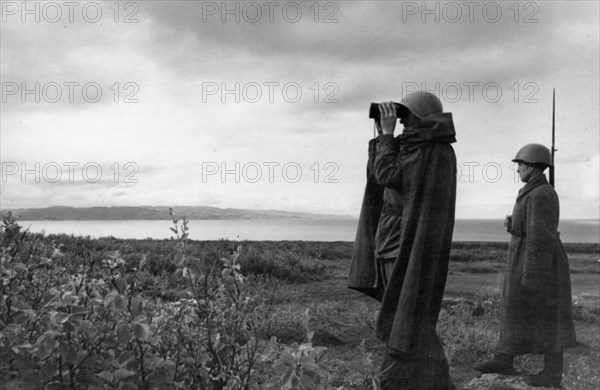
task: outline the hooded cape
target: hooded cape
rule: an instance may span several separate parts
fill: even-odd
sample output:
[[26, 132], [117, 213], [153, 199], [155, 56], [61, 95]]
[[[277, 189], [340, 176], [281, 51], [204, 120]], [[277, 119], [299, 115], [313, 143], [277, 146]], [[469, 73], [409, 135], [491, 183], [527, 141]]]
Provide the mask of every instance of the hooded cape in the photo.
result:
[[377, 282], [377, 267], [375, 255], [376, 245], [375, 240], [375, 236], [379, 220], [383, 206], [383, 195], [384, 187], [378, 184], [375, 178], [374, 168], [376, 139], [372, 139], [369, 144], [369, 158], [367, 166], [367, 182], [364, 194], [353, 251], [349, 275], [348, 287], [354, 289], [374, 298], [380, 300], [383, 293], [383, 289], [380, 283]]
[[[431, 115], [421, 120], [416, 128], [404, 130], [399, 158], [402, 177], [403, 207], [400, 241], [400, 251], [382, 298], [376, 329], [377, 337], [387, 342], [390, 355], [406, 356], [421, 352], [426, 355], [435, 349], [440, 349], [435, 330], [445, 287], [455, 216], [456, 182], [456, 158], [451, 143], [456, 141], [452, 115], [448, 113]], [[375, 168], [380, 169], [379, 163], [385, 163], [393, 152], [392, 136], [380, 136]]]

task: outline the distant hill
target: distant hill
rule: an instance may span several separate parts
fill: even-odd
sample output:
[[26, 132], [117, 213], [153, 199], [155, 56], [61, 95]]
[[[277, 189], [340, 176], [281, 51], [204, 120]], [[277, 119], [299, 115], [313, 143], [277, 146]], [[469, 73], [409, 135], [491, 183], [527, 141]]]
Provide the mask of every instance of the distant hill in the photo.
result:
[[[21, 220], [170, 220], [169, 207], [161, 206], [121, 207], [122, 206], [80, 208], [61, 206], [54, 206], [45, 208], [5, 209], [1, 211], [5, 216], [10, 210]], [[276, 210], [253, 210], [211, 207], [205, 206], [175, 206], [173, 208], [177, 216], [185, 216], [190, 220], [215, 219], [329, 219], [333, 218], [340, 219], [354, 219], [353, 217], [340, 215], [291, 212]]]

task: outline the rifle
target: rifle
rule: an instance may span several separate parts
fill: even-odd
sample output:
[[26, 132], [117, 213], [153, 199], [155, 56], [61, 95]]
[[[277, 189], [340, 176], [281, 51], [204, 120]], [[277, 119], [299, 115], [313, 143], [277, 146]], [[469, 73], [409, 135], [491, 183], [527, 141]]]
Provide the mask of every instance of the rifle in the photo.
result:
[[555, 182], [555, 172], [554, 165], [555, 157], [554, 159], [556, 149], [555, 146], [555, 88], [553, 88], [552, 112], [552, 136], [551, 157], [551, 161], [552, 165], [550, 166], [549, 173], [549, 182], [554, 188]]

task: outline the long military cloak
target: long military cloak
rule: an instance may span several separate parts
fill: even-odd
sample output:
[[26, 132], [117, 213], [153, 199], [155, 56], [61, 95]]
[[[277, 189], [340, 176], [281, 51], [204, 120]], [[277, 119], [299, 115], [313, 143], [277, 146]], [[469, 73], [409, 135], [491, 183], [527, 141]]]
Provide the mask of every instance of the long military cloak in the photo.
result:
[[381, 284], [378, 280], [378, 274], [375, 253], [376, 246], [375, 239], [376, 232], [383, 206], [383, 195], [384, 187], [377, 182], [374, 172], [375, 151], [376, 140], [374, 139], [369, 142], [369, 157], [367, 167], [367, 181], [362, 203], [356, 236], [354, 243], [352, 258], [349, 274], [348, 287], [354, 289], [374, 298], [380, 300], [383, 293], [383, 288]]
[[559, 199], [553, 187], [548, 183], [544, 174], [540, 174], [529, 181], [519, 192], [513, 211], [512, 218], [511, 237], [503, 286], [500, 330], [499, 351], [513, 355], [531, 353], [555, 353], [562, 352], [563, 348], [574, 346], [576, 342], [573, 322], [571, 288], [568, 259], [558, 234], [559, 210]]
[[[445, 288], [455, 216], [456, 182], [456, 158], [451, 143], [456, 142], [452, 114], [445, 113], [431, 115], [421, 120], [417, 128], [404, 130], [400, 155], [400, 166], [398, 174], [402, 174], [403, 207], [399, 255], [395, 263], [383, 296], [377, 321], [376, 336], [387, 343], [388, 354], [399, 357], [438, 356], [442, 360], [441, 365], [447, 367], [435, 330]], [[377, 154], [376, 169], [393, 158], [392, 137], [384, 135], [378, 145], [383, 150]]]

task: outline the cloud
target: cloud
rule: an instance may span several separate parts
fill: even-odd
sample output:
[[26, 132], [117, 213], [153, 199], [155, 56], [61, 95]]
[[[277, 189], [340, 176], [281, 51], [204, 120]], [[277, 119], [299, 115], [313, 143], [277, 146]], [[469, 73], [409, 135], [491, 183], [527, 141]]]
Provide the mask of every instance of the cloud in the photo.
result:
[[600, 199], [600, 156], [596, 155], [585, 162], [579, 172], [579, 178], [582, 185], [580, 189], [578, 198], [584, 200], [592, 200], [592, 201]]
[[[597, 185], [587, 177], [596, 173], [599, 140], [598, 3], [578, 1], [577, 6], [548, 2], [479, 4], [470, 19], [465, 4], [458, 2], [319, 2], [317, 16], [314, 2], [279, 2], [270, 21], [263, 2], [138, 2], [137, 23], [114, 23], [110, 3], [100, 3], [105, 13], [101, 22], [21, 23], [18, 16], [1, 25], [2, 81], [49, 89], [49, 83], [58, 83], [66, 95], [65, 82], [98, 83], [103, 95], [98, 103], [88, 103], [79, 92], [73, 104], [64, 97], [60, 102], [23, 100], [20, 91], [1, 104], [1, 161], [66, 162], [137, 163], [141, 182], [133, 187], [107, 186], [93, 194], [87, 185], [60, 186], [42, 185], [24, 188], [12, 185], [2, 190], [2, 202], [40, 204], [53, 200], [81, 205], [108, 204], [209, 204], [227, 207], [259, 207], [267, 201], [274, 208], [327, 211], [357, 214], [363, 189], [367, 142], [372, 136], [372, 122], [366, 117], [369, 102], [400, 99], [409, 88], [420, 87], [438, 92], [446, 110], [454, 114], [458, 142], [454, 144], [459, 164], [478, 163], [477, 170], [490, 163], [500, 164], [504, 175], [498, 183], [487, 183], [476, 170], [477, 182], [459, 181], [458, 216], [497, 217], [511, 207], [520, 184], [511, 181], [510, 160], [522, 145], [532, 142], [550, 143], [553, 86], [557, 90], [557, 171], [561, 199], [568, 216], [598, 214]], [[304, 180], [293, 185], [282, 180], [272, 183], [202, 183], [202, 163], [235, 164], [298, 163], [305, 172]], [[311, 166], [317, 163], [322, 171], [326, 162], [337, 163], [339, 183], [332, 185], [310, 182]], [[249, 21], [254, 3], [261, 7], [262, 17], [254, 23]], [[222, 22], [222, 6], [240, 8]], [[300, 4], [302, 17], [292, 23], [295, 4]], [[499, 20], [493, 21], [494, 4], [502, 8]], [[137, 103], [124, 103], [124, 99], [134, 90]], [[460, 7], [461, 17], [453, 23], [454, 13]]]

